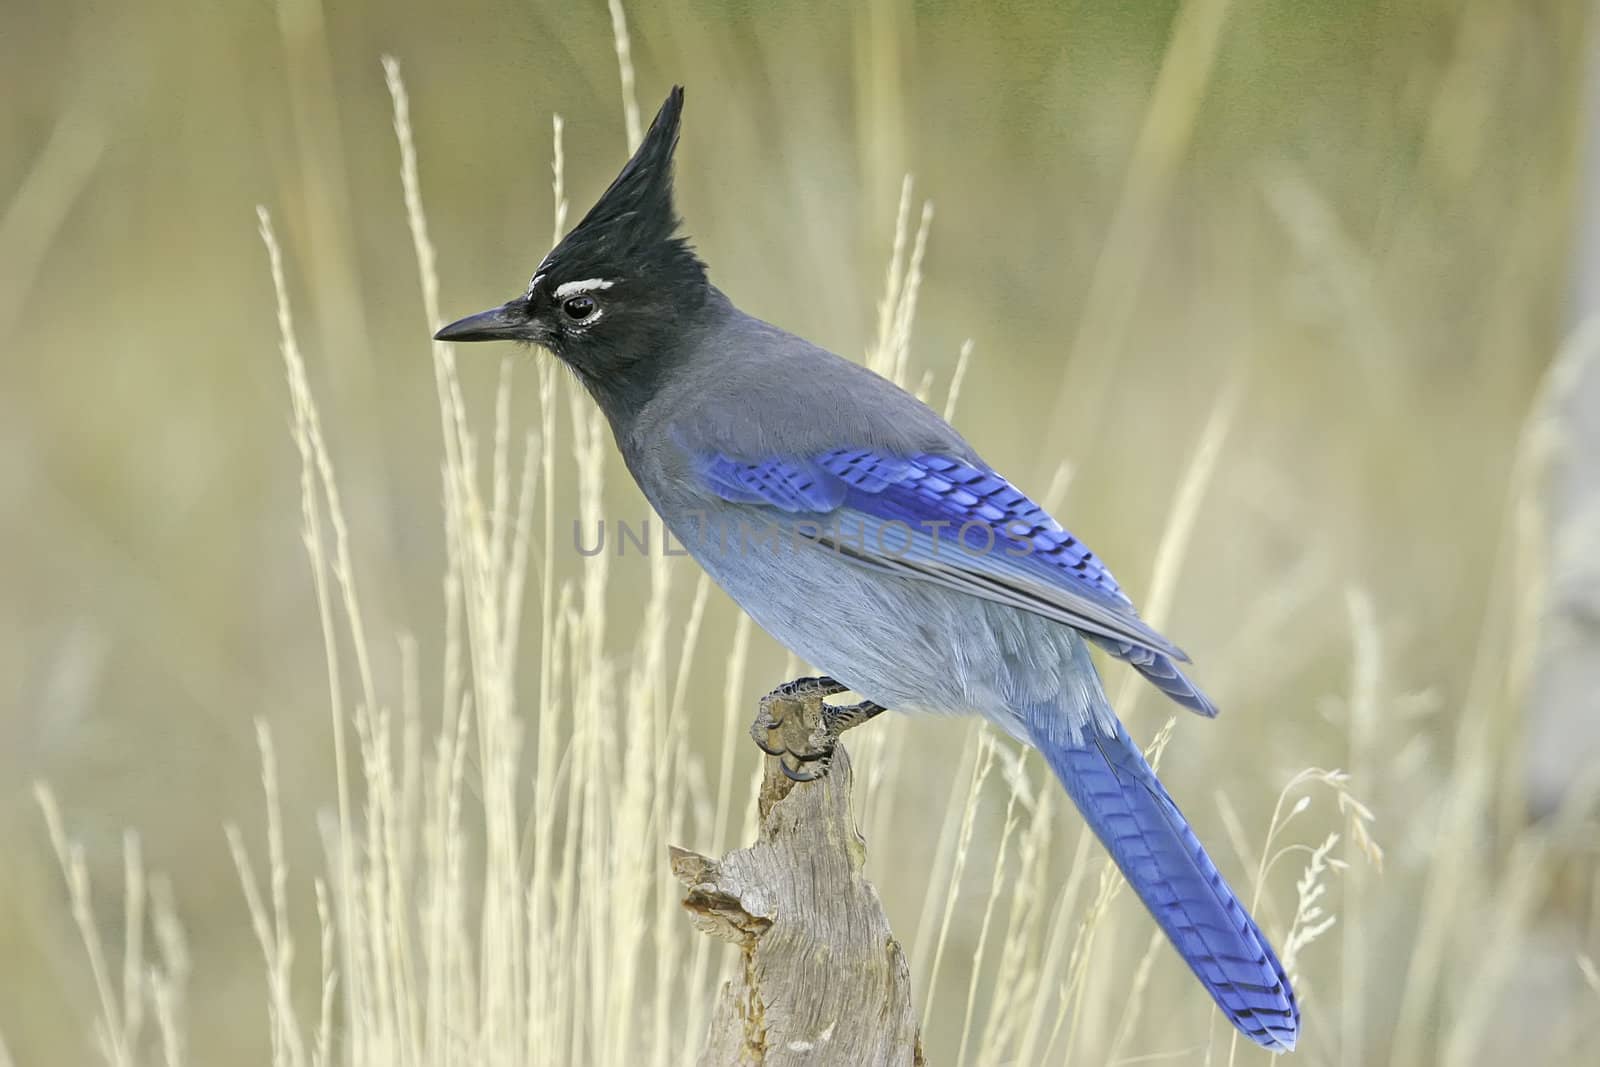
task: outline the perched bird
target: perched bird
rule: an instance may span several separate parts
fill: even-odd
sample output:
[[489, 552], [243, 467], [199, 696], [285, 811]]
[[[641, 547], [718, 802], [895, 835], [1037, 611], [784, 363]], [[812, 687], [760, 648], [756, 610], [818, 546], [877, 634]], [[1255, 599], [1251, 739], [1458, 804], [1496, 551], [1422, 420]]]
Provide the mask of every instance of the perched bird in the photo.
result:
[[1161, 928], [1230, 1021], [1249, 1038], [1274, 1051], [1293, 1050], [1300, 1019], [1290, 982], [1263, 933], [1241, 905], [1107, 701], [1087, 646], [1092, 643], [1130, 664], [1173, 700], [1208, 717], [1217, 709], [1178, 667], [1186, 655], [1143, 621], [1101, 560], [992, 467], [941, 417], [897, 386], [856, 364], [742, 312], [708, 280], [705, 266], [679, 231], [671, 178], [684, 94], [674, 88], [629, 162], [590, 211], [541, 262], [525, 292], [501, 306], [450, 324], [435, 334], [440, 341], [516, 340], [544, 347], [573, 370], [606, 416], [628, 469], [671, 531], [728, 594], [776, 639], [832, 677], [799, 683], [817, 693], [855, 692], [864, 703], [827, 712], [832, 734], [887, 708], [914, 713], [978, 714], [1039, 750]]

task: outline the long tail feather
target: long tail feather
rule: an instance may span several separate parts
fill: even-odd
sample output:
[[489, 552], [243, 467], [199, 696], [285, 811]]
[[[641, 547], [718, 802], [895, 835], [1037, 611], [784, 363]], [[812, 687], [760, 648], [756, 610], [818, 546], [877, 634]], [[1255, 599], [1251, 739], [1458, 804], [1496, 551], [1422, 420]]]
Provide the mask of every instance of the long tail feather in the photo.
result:
[[1247, 1037], [1273, 1051], [1292, 1051], [1298, 1036], [1299, 1012], [1289, 980], [1262, 932], [1237, 899], [1131, 738], [1119, 724], [1116, 737], [1088, 728], [1079, 744], [1057, 736], [1059, 730], [1033, 728], [1034, 740], [1088, 822], [1163, 931], [1226, 1016]]

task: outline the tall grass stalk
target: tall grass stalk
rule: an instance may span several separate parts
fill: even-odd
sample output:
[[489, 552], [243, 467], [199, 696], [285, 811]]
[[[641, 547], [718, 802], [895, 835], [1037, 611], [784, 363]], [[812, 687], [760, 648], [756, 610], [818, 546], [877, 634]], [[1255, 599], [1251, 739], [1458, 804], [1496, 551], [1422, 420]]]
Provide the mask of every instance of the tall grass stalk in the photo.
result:
[[[131, 1067], [146, 1061], [143, 1050], [146, 1017], [154, 1020], [159, 1062], [167, 1067], [181, 1067], [188, 1062], [183, 1009], [192, 964], [167, 885], [147, 877], [138, 835], [128, 830], [122, 837], [123, 908], [120, 976], [114, 970], [112, 949], [103, 938], [94, 913], [94, 894], [84, 847], [68, 836], [56, 798], [49, 788], [39, 783], [34, 789], [52, 847], [65, 880], [70, 913], [87, 956], [97, 1002], [97, 1014], [93, 1028], [95, 1049], [108, 1067]], [[156, 958], [149, 959], [143, 939], [147, 920], [156, 931]], [[0, 1039], [0, 1063], [10, 1063], [10, 1055]]]

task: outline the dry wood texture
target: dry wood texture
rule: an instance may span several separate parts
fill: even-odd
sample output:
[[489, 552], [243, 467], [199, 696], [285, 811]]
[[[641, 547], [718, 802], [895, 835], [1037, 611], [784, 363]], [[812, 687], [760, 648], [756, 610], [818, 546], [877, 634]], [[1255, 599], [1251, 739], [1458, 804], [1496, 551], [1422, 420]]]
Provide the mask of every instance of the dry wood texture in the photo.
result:
[[[924, 1064], [906, 957], [890, 929], [877, 893], [864, 874], [865, 844], [851, 819], [851, 764], [841, 744], [836, 750], [829, 774], [814, 781], [795, 783], [783, 774], [777, 759], [769, 757], [759, 798], [760, 826], [757, 842], [716, 860], [682, 849], [672, 849], [672, 870], [687, 889], [684, 904], [698, 929], [740, 947], [743, 967], [719, 994], [701, 1060], [704, 1067], [818, 1065], [919, 1065]], [[773, 731], [789, 749], [801, 751], [820, 725], [821, 700], [814, 697], [789, 698], [771, 708], [782, 724]]]

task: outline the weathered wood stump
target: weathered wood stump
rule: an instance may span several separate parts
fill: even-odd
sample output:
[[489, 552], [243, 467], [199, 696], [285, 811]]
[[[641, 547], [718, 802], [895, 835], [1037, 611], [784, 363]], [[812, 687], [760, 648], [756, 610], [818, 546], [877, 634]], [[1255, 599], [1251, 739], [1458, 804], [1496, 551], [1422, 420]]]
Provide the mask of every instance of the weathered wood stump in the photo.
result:
[[[924, 1063], [906, 956], [892, 933], [877, 893], [864, 874], [865, 842], [854, 826], [851, 809], [852, 770], [843, 745], [837, 746], [827, 775], [800, 783], [783, 774], [777, 757], [768, 757], [759, 799], [760, 827], [757, 842], [716, 860], [683, 849], [671, 849], [672, 872], [687, 888], [684, 905], [698, 929], [740, 947], [744, 963], [738, 975], [721, 989], [700, 1061], [705, 1067], [823, 1065], [918, 1067]], [[822, 723], [821, 697], [769, 697], [767, 707], [781, 723], [771, 732], [778, 747], [804, 752]]]

